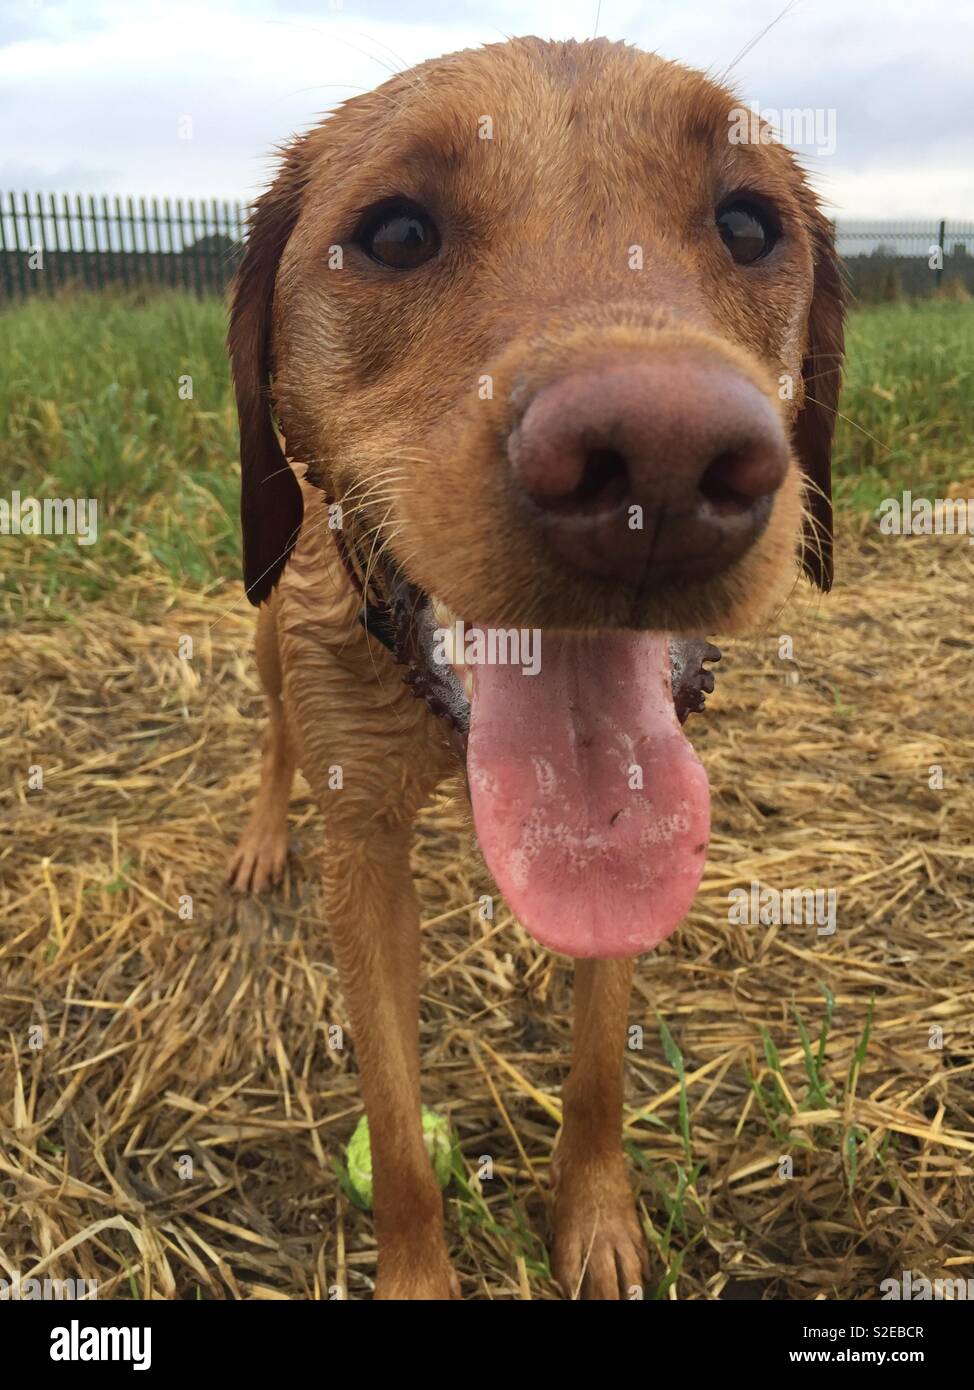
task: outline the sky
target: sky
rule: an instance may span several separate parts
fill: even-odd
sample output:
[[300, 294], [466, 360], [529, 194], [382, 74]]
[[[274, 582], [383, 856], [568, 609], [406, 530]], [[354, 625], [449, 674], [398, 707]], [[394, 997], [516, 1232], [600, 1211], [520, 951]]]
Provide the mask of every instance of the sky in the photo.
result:
[[783, 10], [786, 0], [556, 0], [164, 0], [0, 0], [0, 190], [252, 199], [271, 178], [273, 147], [314, 124], [335, 104], [421, 59], [526, 33], [557, 39], [605, 35], [718, 74], [733, 65], [728, 79], [745, 103], [754, 102], [764, 114], [806, 107], [820, 113], [819, 139], [793, 141], [830, 213], [846, 223], [883, 218], [974, 221], [974, 117], [970, 73], [974, 65], [974, 3], [927, 6], [907, 0], [798, 0], [743, 57], [739, 56]]

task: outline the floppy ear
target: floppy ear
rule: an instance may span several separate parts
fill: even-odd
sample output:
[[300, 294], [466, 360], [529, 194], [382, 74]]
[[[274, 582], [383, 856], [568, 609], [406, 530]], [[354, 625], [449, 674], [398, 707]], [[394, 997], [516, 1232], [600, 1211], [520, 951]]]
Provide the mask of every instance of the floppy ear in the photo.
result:
[[306, 179], [302, 141], [284, 152], [284, 162], [275, 183], [256, 203], [243, 259], [233, 282], [228, 340], [240, 432], [242, 537], [244, 582], [248, 598], [256, 606], [268, 596], [279, 578], [298, 536], [304, 512], [300, 487], [280, 447], [272, 418], [270, 397], [272, 308], [276, 275], [280, 258], [296, 222]]
[[815, 207], [809, 213], [814, 259], [814, 284], [808, 322], [807, 345], [802, 366], [804, 401], [794, 427], [794, 446], [803, 471], [810, 484], [806, 489], [807, 520], [804, 538], [803, 566], [807, 575], [825, 592], [831, 588], [833, 577], [833, 518], [831, 496], [831, 453], [841, 381], [841, 371], [844, 346], [845, 295], [831, 224]]

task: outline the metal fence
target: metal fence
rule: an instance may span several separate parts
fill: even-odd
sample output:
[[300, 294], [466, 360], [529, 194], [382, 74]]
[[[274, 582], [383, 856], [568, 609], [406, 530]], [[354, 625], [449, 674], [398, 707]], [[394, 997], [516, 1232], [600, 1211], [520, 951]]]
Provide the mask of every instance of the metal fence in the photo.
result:
[[[73, 286], [97, 289], [110, 284], [170, 286], [201, 295], [225, 291], [240, 257], [246, 232], [246, 211], [240, 202], [52, 194], [0, 193], [0, 300]], [[935, 219], [927, 222], [837, 222], [835, 240], [854, 294], [861, 300], [922, 296], [943, 288], [974, 295], [974, 224]]]
[[965, 296], [974, 294], [974, 223], [942, 220], [899, 222], [886, 221], [840, 222], [836, 224], [836, 247], [844, 263], [848, 280], [855, 295], [862, 301], [922, 297], [939, 290]]
[[892, 257], [929, 257], [933, 248], [937, 246], [946, 258], [958, 253], [974, 255], [974, 223], [943, 220], [905, 221], [880, 220], [851, 223], [843, 220], [835, 223], [837, 249], [843, 257], [881, 254]]
[[245, 214], [241, 203], [223, 201], [42, 194], [0, 193], [0, 299], [76, 285], [97, 289], [110, 284], [170, 286], [202, 295], [225, 290], [240, 256], [245, 229]]

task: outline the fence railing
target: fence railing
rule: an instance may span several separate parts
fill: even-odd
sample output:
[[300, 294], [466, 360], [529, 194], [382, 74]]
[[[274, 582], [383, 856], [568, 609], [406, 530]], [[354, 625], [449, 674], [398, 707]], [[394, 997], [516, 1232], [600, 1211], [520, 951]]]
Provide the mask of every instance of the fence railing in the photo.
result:
[[224, 201], [42, 194], [0, 194], [0, 297], [10, 298], [38, 291], [53, 292], [69, 284], [98, 289], [109, 284], [171, 286], [201, 295], [224, 290], [240, 257], [245, 230], [245, 214], [241, 203]]
[[[239, 261], [246, 233], [246, 212], [241, 202], [54, 194], [0, 193], [0, 300], [77, 285], [95, 289], [111, 284], [168, 286], [202, 294], [224, 292]], [[934, 219], [923, 222], [837, 222], [836, 242], [855, 295], [864, 300], [928, 295], [941, 288], [963, 287], [961, 293], [974, 294], [974, 223]]]
[[946, 258], [958, 253], [974, 255], [974, 223], [933, 219], [907, 222], [882, 220], [853, 222], [842, 220], [835, 223], [837, 248], [842, 256], [877, 255], [928, 258], [934, 247], [938, 247]]
[[852, 289], [860, 300], [893, 299], [904, 297], [922, 297], [940, 290], [961, 296], [974, 295], [974, 223], [940, 220], [902, 222], [884, 221], [841, 222], [836, 223], [836, 247], [843, 260]]

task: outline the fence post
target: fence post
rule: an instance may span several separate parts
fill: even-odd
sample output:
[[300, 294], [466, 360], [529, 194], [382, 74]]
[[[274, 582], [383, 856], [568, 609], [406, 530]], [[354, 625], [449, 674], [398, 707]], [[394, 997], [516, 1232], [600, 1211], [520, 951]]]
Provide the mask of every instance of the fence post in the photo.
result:
[[0, 193], [0, 258], [2, 262], [4, 278], [4, 291], [5, 297], [9, 302], [13, 297], [13, 278], [6, 241], [5, 226], [5, 219], [6, 213], [3, 204], [3, 197]]
[[945, 220], [941, 220], [939, 224], [939, 232], [938, 241], [940, 252], [939, 263], [936, 272], [936, 289], [940, 289], [943, 273], [943, 263], [945, 251]]
[[90, 273], [88, 249], [88, 242], [81, 195], [76, 193], [75, 198], [76, 215], [78, 227], [81, 256], [81, 274], [83, 283], [86, 289], [90, 287]]
[[164, 286], [166, 277], [162, 254], [162, 245], [159, 208], [157, 198], [151, 198], [151, 216], [144, 196], [140, 201], [140, 213], [142, 232], [142, 251], [145, 257], [140, 274], [140, 282]]
[[180, 248], [178, 256], [179, 287], [188, 291], [191, 287], [187, 277], [187, 258], [185, 254], [185, 221], [182, 198], [175, 198], [174, 203], [175, 220], [178, 228]]
[[101, 203], [108, 257], [107, 261], [108, 283], [114, 286], [118, 279], [117, 272], [118, 263], [114, 244], [113, 225], [111, 220], [107, 195], [102, 195]]
[[[31, 217], [29, 194], [25, 191], [22, 195], [24, 221], [27, 239], [27, 256], [24, 261], [28, 274], [28, 283], [32, 292], [37, 288], [36, 280], [31, 280], [30, 268], [27, 262], [35, 245]], [[43, 253], [41, 263], [43, 267]], [[43, 269], [40, 274], [43, 276]]]
[[114, 220], [117, 230], [119, 245], [119, 256], [118, 263], [121, 273], [122, 284], [127, 288], [130, 282], [128, 253], [123, 216], [121, 198], [115, 195], [114, 202]]
[[174, 247], [173, 213], [170, 200], [167, 196], [163, 201], [167, 237], [167, 247], [170, 288], [176, 288], [177, 263]]
[[94, 195], [88, 195], [88, 214], [91, 220], [94, 249], [93, 265], [95, 282], [100, 291], [104, 286], [103, 264], [101, 242], [98, 229], [98, 220]]
[[[136, 284], [140, 286], [147, 282], [152, 283], [154, 279], [153, 264], [145, 259], [149, 249], [148, 226], [143, 199], [141, 217], [137, 219], [133, 197], [128, 197], [126, 202], [133, 256], [133, 278]], [[141, 251], [139, 230], [141, 226]]]
[[[71, 212], [67, 193], [61, 196], [62, 215], [66, 230], [67, 246], [65, 253], [66, 259], [65, 263], [66, 278], [76, 279], [78, 275], [78, 259]], [[70, 254], [70, 263], [66, 258]]]
[[35, 209], [40, 231], [40, 240], [45, 266], [46, 286], [49, 294], [53, 294], [56, 288], [55, 279], [59, 258], [56, 254], [53, 264], [48, 261], [48, 256], [52, 249], [58, 251], [56, 221], [54, 225], [54, 246], [49, 245], [49, 239], [47, 234], [46, 219], [42, 195], [38, 192], [35, 196]]
[[[228, 221], [227, 212], [227, 205], [225, 201], [221, 203], [214, 199], [213, 203], [214, 219], [218, 236], [224, 238], [228, 244], [230, 240], [227, 228]], [[218, 271], [220, 292], [225, 292], [229, 273], [228, 262], [228, 247], [224, 247], [219, 257]]]
[[11, 191], [10, 198], [10, 206], [13, 223], [19, 286], [22, 295], [26, 296], [29, 292], [29, 284], [27, 262], [27, 248], [22, 245], [20, 220], [22, 215], [18, 213], [15, 195]]

